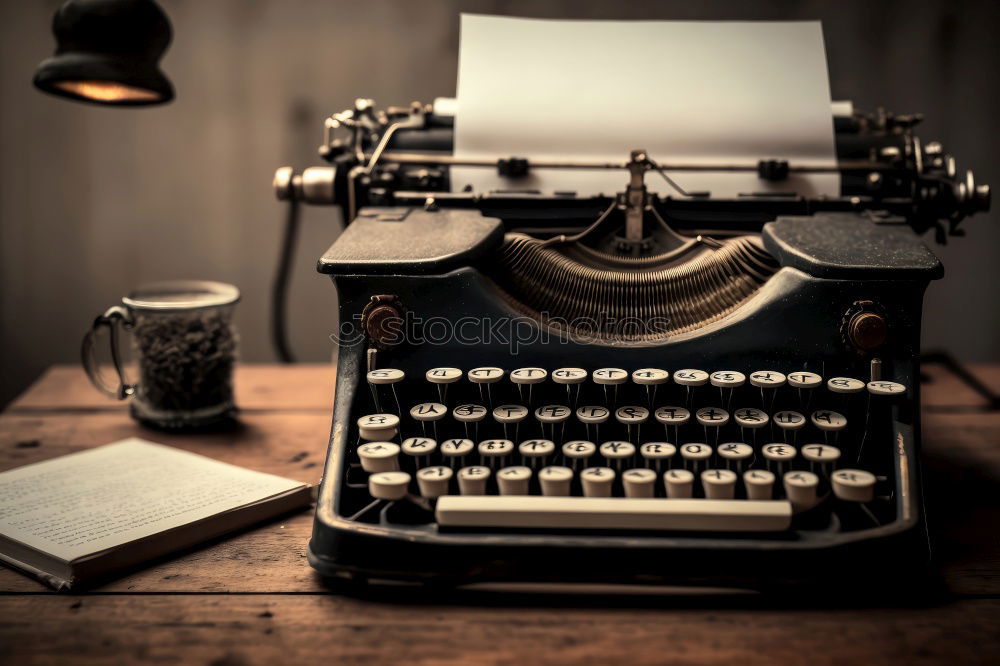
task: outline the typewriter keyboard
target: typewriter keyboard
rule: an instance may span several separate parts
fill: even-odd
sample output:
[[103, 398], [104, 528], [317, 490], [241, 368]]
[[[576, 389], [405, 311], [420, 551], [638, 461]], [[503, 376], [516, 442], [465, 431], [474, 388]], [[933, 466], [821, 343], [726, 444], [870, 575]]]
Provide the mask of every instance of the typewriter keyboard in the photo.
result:
[[449, 529], [668, 530], [727, 532], [772, 532], [792, 529], [863, 529], [893, 519], [892, 408], [907, 398], [907, 387], [891, 381], [873, 381], [794, 370], [707, 371], [698, 369], [553, 368], [439, 367], [414, 378], [398, 368], [368, 371], [366, 392], [355, 402], [357, 431], [347, 462], [345, 492], [353, 493], [353, 520], [430, 523]]

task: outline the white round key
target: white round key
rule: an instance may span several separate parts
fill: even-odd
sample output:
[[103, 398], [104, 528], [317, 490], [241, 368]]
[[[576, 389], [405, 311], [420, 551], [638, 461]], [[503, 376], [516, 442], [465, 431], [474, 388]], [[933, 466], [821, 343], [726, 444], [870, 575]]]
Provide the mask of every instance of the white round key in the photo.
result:
[[726, 460], [737, 461], [744, 461], [750, 459], [753, 455], [754, 451], [752, 446], [744, 443], [735, 442], [718, 444], [717, 452], [720, 457]]
[[407, 495], [408, 487], [411, 478], [408, 473], [400, 471], [387, 471], [373, 474], [368, 478], [368, 486], [370, 495], [377, 499], [394, 500], [398, 500], [403, 498]]
[[672, 444], [665, 442], [648, 442], [640, 445], [640, 454], [644, 459], [653, 461], [664, 460], [671, 458], [676, 454], [676, 447]]
[[705, 385], [709, 380], [709, 375], [706, 371], [695, 369], [683, 369], [674, 372], [674, 382], [679, 385], [693, 387]]
[[573, 440], [563, 445], [562, 450], [563, 455], [569, 459], [586, 459], [592, 456], [596, 451], [596, 446], [593, 442], [582, 440]]
[[704, 443], [688, 443], [682, 445], [680, 448], [681, 455], [684, 460], [694, 462], [700, 462], [706, 460], [712, 456], [712, 448]]
[[546, 405], [535, 410], [535, 418], [541, 423], [561, 423], [567, 420], [572, 413], [571, 408], [561, 405]]
[[607, 408], [599, 406], [585, 406], [577, 408], [576, 413], [577, 419], [584, 424], [599, 424], [604, 422], [608, 419], [610, 412]]
[[755, 429], [764, 427], [769, 421], [769, 416], [761, 410], [753, 408], [742, 408], [735, 411], [733, 417], [736, 424], [743, 428]]
[[802, 457], [808, 461], [816, 463], [835, 463], [841, 456], [841, 452], [839, 448], [824, 444], [807, 444], [801, 447], [801, 451]]
[[473, 404], [464, 404], [458, 406], [452, 410], [452, 415], [455, 420], [461, 422], [478, 422], [483, 420], [489, 411], [484, 406]]
[[543, 458], [554, 454], [555, 450], [555, 446], [552, 441], [543, 439], [532, 439], [522, 442], [519, 446], [519, 453], [526, 458]]
[[708, 427], [720, 427], [726, 425], [729, 421], [729, 413], [721, 408], [711, 407], [706, 407], [697, 410], [696, 415], [696, 419], [699, 424]]
[[548, 466], [539, 471], [538, 478], [543, 496], [569, 496], [571, 492], [571, 485], [573, 477], [573, 471], [569, 468], [561, 466]]
[[691, 498], [693, 493], [693, 488], [694, 474], [688, 470], [682, 469], [673, 469], [665, 471], [663, 475], [667, 497], [673, 499]]
[[899, 383], [888, 381], [872, 381], [867, 384], [868, 391], [873, 395], [880, 396], [892, 396], [904, 394], [906, 391], [906, 387]]
[[743, 475], [744, 484], [747, 494], [747, 498], [751, 500], [768, 500], [772, 499], [773, 493], [773, 487], [775, 480], [775, 475], [771, 472], [767, 470], [747, 470]]
[[656, 420], [666, 425], [680, 426], [686, 423], [690, 420], [690, 412], [686, 408], [673, 406], [665, 406], [657, 409], [654, 413]]
[[814, 426], [825, 431], [839, 431], [846, 427], [847, 423], [846, 417], [839, 413], [827, 410], [818, 410], [812, 413], [810, 419]]
[[487, 483], [491, 473], [490, 468], [485, 466], [468, 466], [460, 469], [457, 475], [458, 480], [459, 490], [462, 495], [485, 495]]
[[811, 472], [801, 471], [790, 471], [783, 476], [783, 483], [786, 496], [793, 506], [793, 510], [800, 511], [812, 508], [818, 502], [817, 493], [819, 482], [819, 477]]
[[743, 386], [746, 381], [746, 377], [743, 373], [735, 371], [719, 371], [711, 373], [710, 377], [711, 385], [721, 388], [737, 388]]
[[413, 419], [422, 422], [430, 422], [442, 419], [448, 412], [447, 407], [440, 403], [435, 403], [420, 403], [411, 408], [410, 415]]
[[804, 416], [798, 412], [785, 410], [777, 412], [773, 415], [773, 421], [780, 429], [790, 431], [798, 430], [805, 426], [806, 420]]
[[724, 469], [710, 469], [702, 472], [700, 476], [705, 495], [707, 499], [733, 499], [735, 495], [735, 487], [737, 479], [737, 475], [732, 471]]
[[432, 499], [448, 494], [449, 488], [449, 482], [453, 475], [453, 471], [450, 467], [440, 466], [433, 466], [420, 469], [416, 474], [420, 495], [425, 498]]
[[367, 373], [367, 381], [372, 384], [378, 385], [393, 384], [403, 380], [405, 378], [405, 374], [402, 370], [385, 368], [387, 369], [372, 370]]
[[457, 368], [446, 367], [442, 368], [435, 368], [428, 370], [425, 374], [426, 380], [432, 383], [439, 384], [449, 384], [458, 381], [462, 376], [462, 371]]
[[548, 374], [544, 368], [530, 367], [513, 370], [510, 374], [511, 381], [516, 384], [527, 385], [537, 384], [545, 381]]
[[585, 497], [610, 497], [612, 492], [613, 484], [616, 474], [613, 470], [607, 467], [591, 467], [583, 470], [580, 474], [581, 483]]
[[868, 471], [856, 469], [838, 469], [831, 476], [833, 491], [837, 498], [845, 501], [865, 503], [870, 502], [874, 499], [874, 489], [876, 481], [876, 477]]
[[434, 439], [423, 437], [410, 437], [403, 441], [401, 449], [403, 453], [409, 456], [414, 457], [426, 456], [431, 454], [437, 449], [437, 443]]
[[532, 474], [531, 468], [520, 466], [512, 466], [501, 469], [496, 475], [498, 483], [499, 489], [501, 495], [529, 495], [529, 485]]
[[797, 454], [796, 449], [792, 446], [782, 443], [770, 443], [764, 445], [761, 450], [764, 457], [768, 460], [780, 463], [785, 463], [789, 462], [795, 458]]
[[490, 384], [495, 383], [501, 380], [505, 373], [503, 369], [496, 367], [480, 367], [469, 370], [467, 375], [470, 382], [480, 384]]
[[750, 378], [750, 384], [756, 387], [770, 389], [777, 388], [785, 384], [786, 378], [783, 373], [771, 370], [764, 370], [751, 373]]
[[815, 373], [803, 371], [798, 371], [787, 374], [788, 385], [794, 388], [801, 389], [811, 389], [819, 387], [822, 383], [822, 377]]
[[526, 407], [518, 405], [501, 405], [493, 409], [493, 416], [496, 421], [500, 423], [517, 423], [524, 420], [528, 416], [529, 411]]
[[475, 447], [474, 443], [471, 439], [455, 438], [445, 440], [441, 443], [440, 448], [442, 456], [449, 458], [460, 458], [465, 456], [471, 454]]
[[658, 475], [654, 470], [643, 468], [634, 468], [626, 471], [622, 474], [622, 478], [625, 496], [629, 498], [650, 498], [655, 496], [655, 485]]
[[593, 380], [596, 384], [603, 385], [616, 385], [624, 383], [628, 379], [629, 375], [627, 371], [619, 368], [601, 368], [592, 373]]
[[362, 439], [371, 440], [385, 440], [390, 439], [395, 436], [399, 422], [399, 418], [393, 414], [372, 414], [363, 416], [358, 419], [359, 434]]
[[371, 473], [398, 470], [398, 455], [401, 448], [393, 442], [374, 441], [358, 446], [358, 454], [364, 471]]
[[620, 460], [629, 458], [635, 455], [636, 449], [635, 445], [630, 442], [624, 441], [609, 441], [601, 444], [599, 450], [601, 455], [608, 460]]
[[865, 390], [866, 384], [860, 380], [847, 377], [835, 377], [827, 380], [827, 387], [832, 392], [842, 394], [851, 394], [858, 393]]
[[639, 406], [624, 406], [617, 409], [615, 413], [616, 420], [624, 425], [634, 425], [641, 424], [647, 421], [649, 416], [649, 409]]
[[483, 457], [490, 458], [497, 458], [509, 455], [514, 452], [514, 445], [512, 441], [503, 439], [488, 439], [479, 443], [478, 447], [478, 451]]
[[560, 368], [552, 371], [552, 378], [553, 382], [563, 385], [572, 385], [581, 383], [586, 380], [588, 374], [587, 371], [581, 368]]
[[635, 384], [642, 385], [658, 385], [667, 382], [670, 376], [668, 371], [655, 368], [643, 368], [632, 372], [632, 380]]

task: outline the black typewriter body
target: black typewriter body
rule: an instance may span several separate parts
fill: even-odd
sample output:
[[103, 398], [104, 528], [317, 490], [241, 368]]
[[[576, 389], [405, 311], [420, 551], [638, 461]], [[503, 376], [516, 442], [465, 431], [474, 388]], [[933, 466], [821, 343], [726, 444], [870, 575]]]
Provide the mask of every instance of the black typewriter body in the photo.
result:
[[[953, 162], [936, 146], [928, 152], [912, 134], [913, 118], [888, 114], [835, 119], [844, 196], [835, 200], [773, 195], [721, 200], [700, 194], [658, 196], [645, 191], [641, 176], [667, 169], [636, 150], [622, 168], [638, 175], [617, 197], [544, 196], [534, 192], [452, 193], [448, 181], [451, 121], [421, 106], [380, 115], [363, 103], [338, 117], [353, 139], [323, 141], [332, 168], [313, 176], [313, 189], [287, 174], [286, 197], [342, 205], [349, 225], [317, 265], [336, 284], [342, 325], [332, 431], [308, 559], [324, 577], [358, 580], [398, 580], [445, 584], [542, 581], [751, 586], [824, 581], [828, 585], [902, 577], [925, 568], [930, 558], [919, 465], [919, 354], [922, 299], [929, 281], [942, 277], [942, 265], [915, 232], [955, 233], [960, 218], [988, 207], [988, 188], [955, 176]], [[795, 166], [763, 161], [757, 166], [762, 179], [794, 177]], [[494, 167], [516, 176], [534, 167], [525, 160], [502, 158]], [[487, 469], [485, 482], [459, 484], [464, 467]], [[398, 488], [380, 498], [373, 484], [387, 470]], [[507, 405], [524, 407], [523, 419], [503, 422], [496, 410]], [[501, 369], [499, 381], [473, 381], [473, 370]], [[581, 408], [604, 407], [604, 420], [583, 422]], [[773, 483], [763, 492], [746, 477], [756, 469]], [[430, 403], [444, 412], [418, 418], [410, 412]], [[514, 382], [514, 370], [544, 371], [543, 382], [529, 374]], [[434, 440], [429, 455], [403, 444]], [[417, 476], [426, 467], [445, 479]]]

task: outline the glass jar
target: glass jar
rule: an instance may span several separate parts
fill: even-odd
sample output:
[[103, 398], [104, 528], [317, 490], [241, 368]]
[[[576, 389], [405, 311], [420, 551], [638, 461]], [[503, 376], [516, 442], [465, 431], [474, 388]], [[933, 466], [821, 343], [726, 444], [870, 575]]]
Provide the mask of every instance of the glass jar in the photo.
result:
[[[120, 400], [130, 399], [131, 414], [140, 422], [160, 428], [199, 428], [230, 420], [234, 412], [233, 376], [238, 340], [232, 317], [241, 293], [234, 285], [207, 281], [170, 281], [146, 284], [133, 291], [95, 320], [82, 345], [82, 362], [90, 381], [103, 393]], [[110, 355], [118, 381], [107, 382], [97, 359], [98, 335], [105, 328], [109, 333]], [[119, 329], [131, 333], [135, 381], [131, 381], [119, 348]]]

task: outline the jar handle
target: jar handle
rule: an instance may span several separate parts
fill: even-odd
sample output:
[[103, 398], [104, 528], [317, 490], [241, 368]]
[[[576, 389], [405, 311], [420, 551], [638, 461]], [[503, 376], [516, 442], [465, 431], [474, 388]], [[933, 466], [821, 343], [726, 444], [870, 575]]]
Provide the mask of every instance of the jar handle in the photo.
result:
[[[81, 349], [81, 358], [84, 369], [91, 383], [99, 390], [110, 397], [123, 400], [132, 395], [136, 389], [136, 385], [128, 382], [121, 360], [118, 340], [119, 336], [119, 325], [126, 330], [130, 329], [134, 323], [127, 309], [120, 306], [113, 306], [102, 315], [96, 318], [91, 328], [83, 338]], [[97, 333], [101, 327], [108, 327], [112, 362], [117, 375], [117, 385], [108, 384], [101, 373], [96, 353]]]

